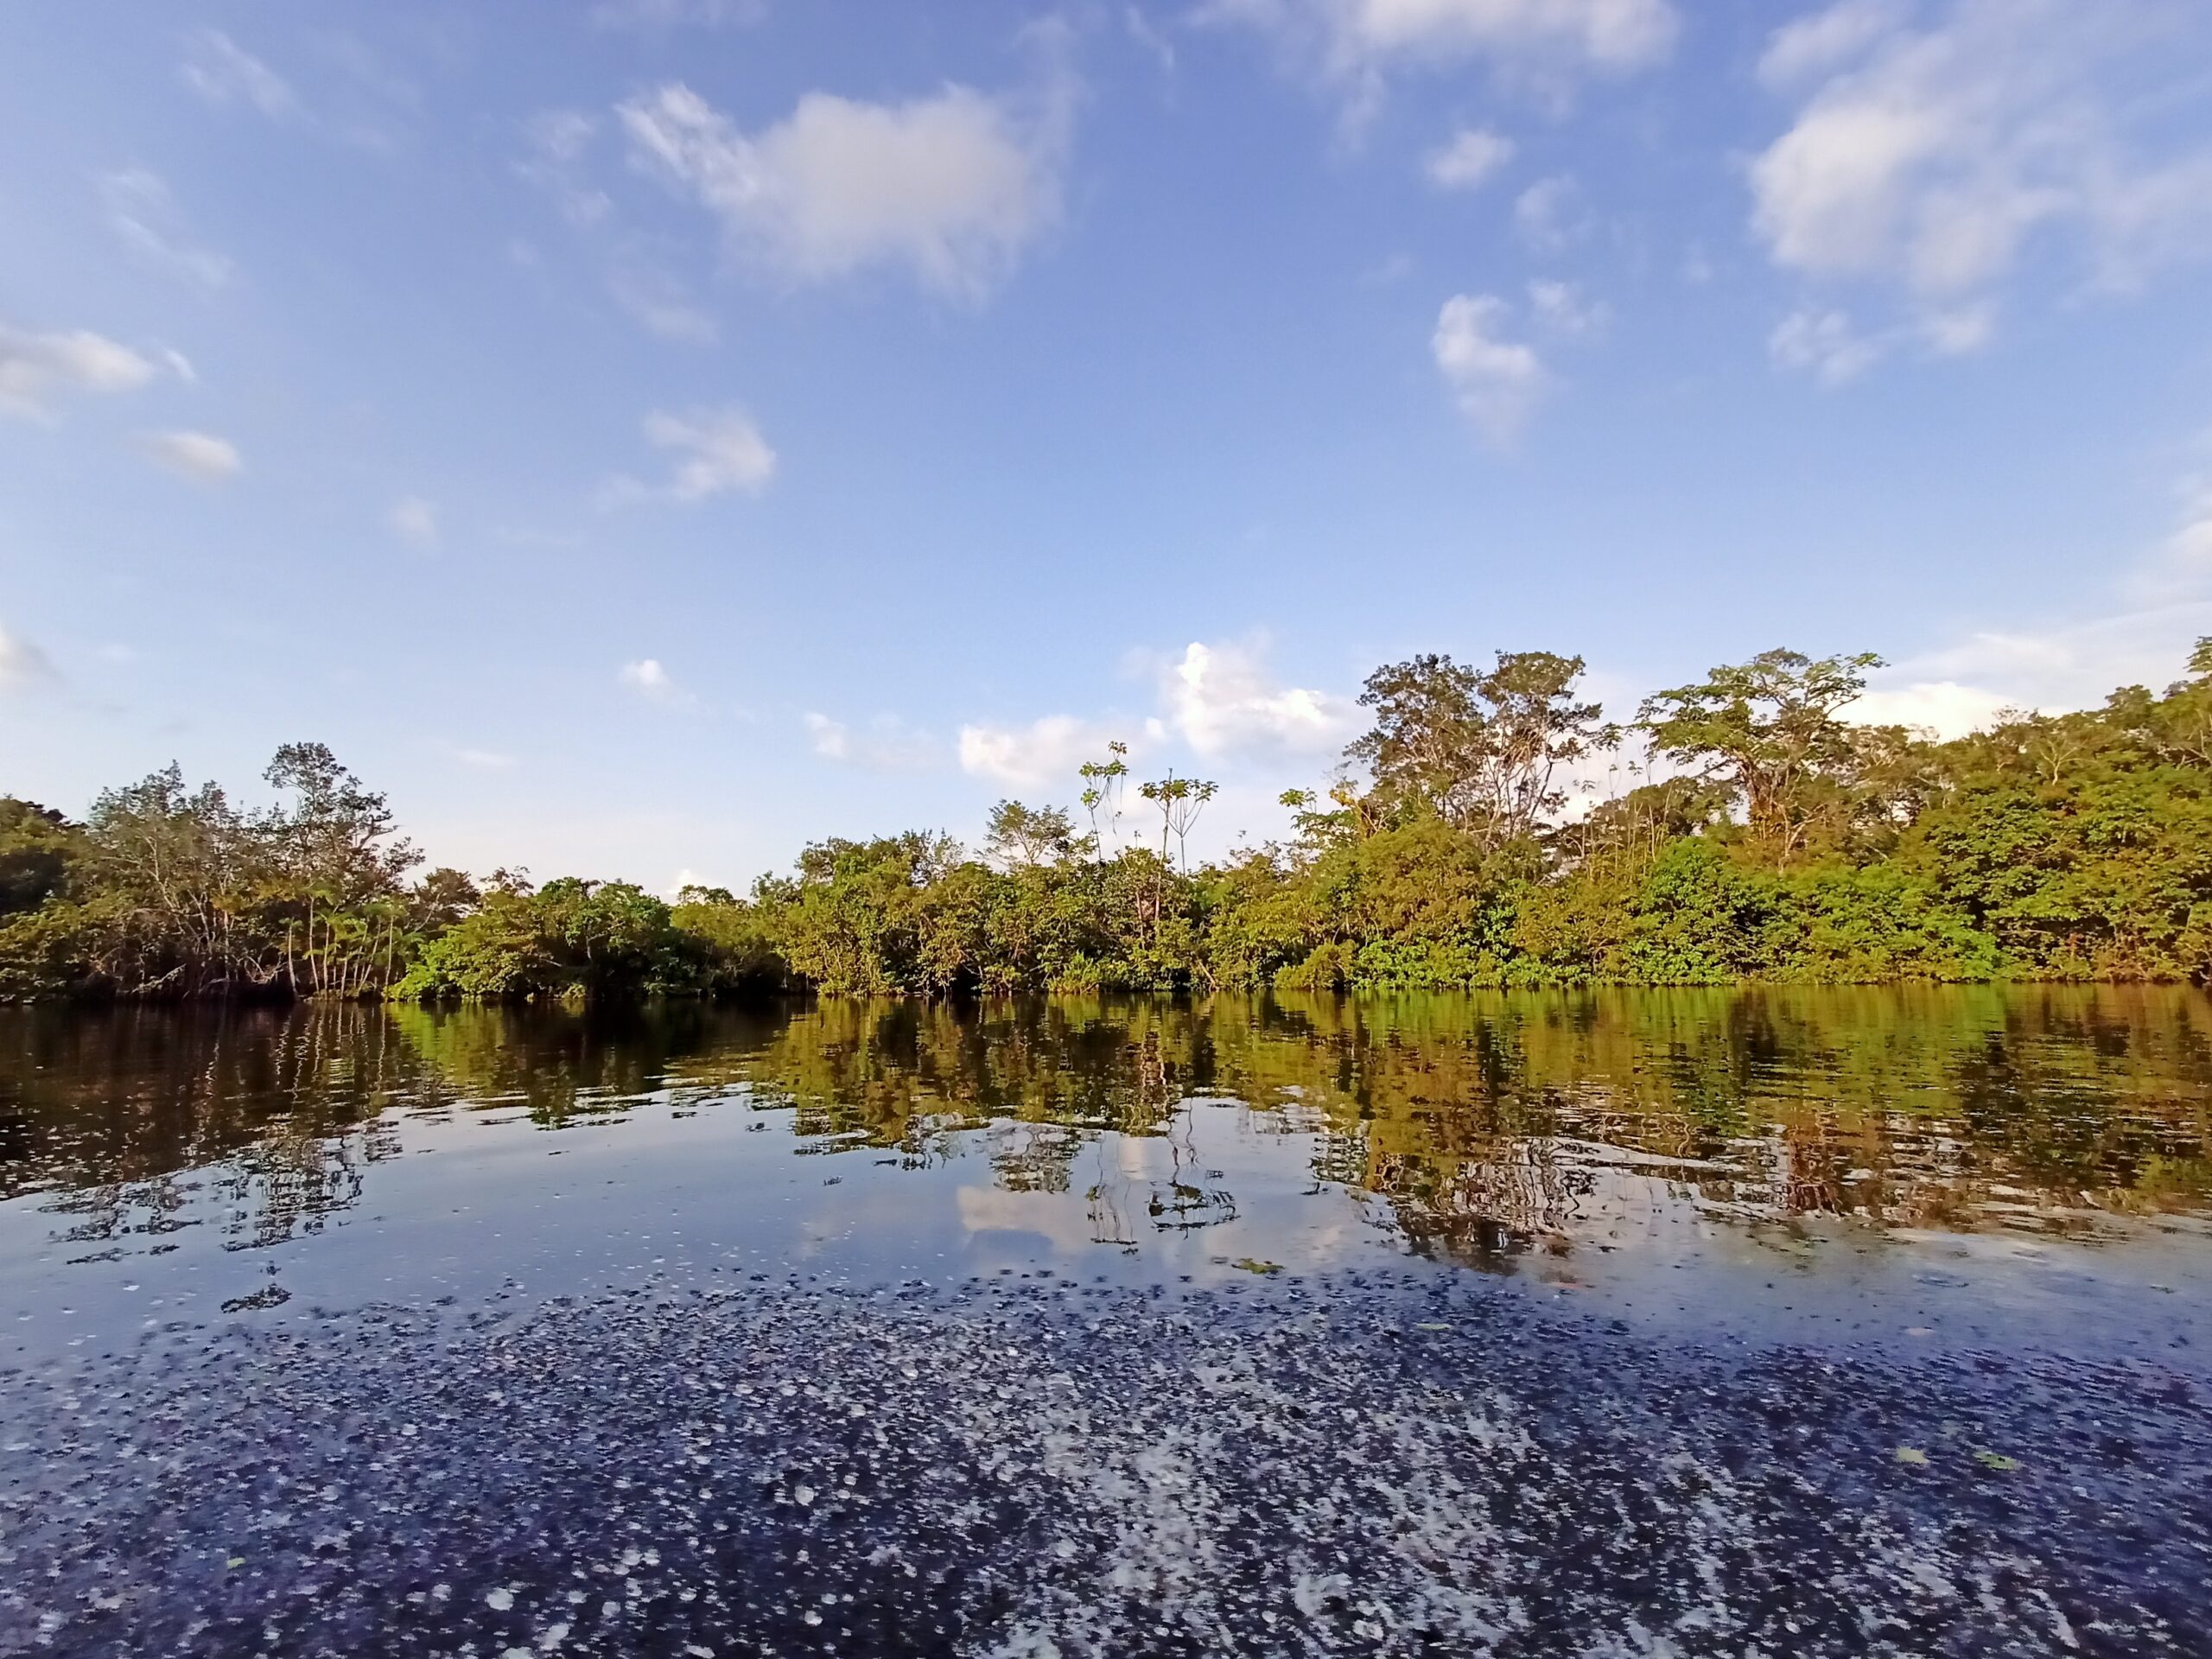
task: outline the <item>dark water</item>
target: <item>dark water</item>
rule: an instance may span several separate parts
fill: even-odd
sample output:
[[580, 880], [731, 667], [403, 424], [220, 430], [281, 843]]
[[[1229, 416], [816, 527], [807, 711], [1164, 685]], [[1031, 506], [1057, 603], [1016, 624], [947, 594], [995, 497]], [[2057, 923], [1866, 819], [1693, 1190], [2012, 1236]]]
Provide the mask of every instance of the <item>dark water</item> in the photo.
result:
[[2212, 1266], [2212, 1003], [2187, 988], [2037, 988], [1635, 993], [1366, 1001], [1067, 1001], [969, 1008], [839, 1004], [745, 1011], [683, 1005], [621, 1014], [353, 1007], [0, 1014], [0, 1348], [28, 1354], [111, 1334], [124, 1322], [435, 1294], [561, 1293], [648, 1268], [804, 1264], [856, 1279], [1032, 1271], [1182, 1281], [1412, 1258], [1499, 1271], [1658, 1313], [1738, 1318], [1809, 1308], [1877, 1326], [1934, 1330], [1906, 1316], [1962, 1273], [2009, 1297], [2078, 1290], [2085, 1318], [2111, 1311], [2096, 1282], [2171, 1294]]
[[913, 1653], [948, 1659], [1101, 1659], [1130, 1654], [1694, 1657], [2212, 1653], [2212, 1005], [2187, 989], [1974, 989], [919, 1007], [671, 1007], [614, 1015], [385, 1009], [0, 1011], [0, 1655]]

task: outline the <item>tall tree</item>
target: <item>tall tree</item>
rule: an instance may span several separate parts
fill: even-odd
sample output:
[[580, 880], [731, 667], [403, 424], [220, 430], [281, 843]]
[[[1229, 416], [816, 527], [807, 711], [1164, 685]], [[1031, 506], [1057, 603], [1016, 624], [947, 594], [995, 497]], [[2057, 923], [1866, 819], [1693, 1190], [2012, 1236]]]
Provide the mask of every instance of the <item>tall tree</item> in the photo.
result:
[[988, 816], [984, 850], [988, 859], [1007, 870], [1057, 864], [1079, 855], [1088, 840], [1077, 835], [1069, 812], [1064, 808], [1033, 808], [1009, 799], [998, 802]]
[[1640, 706], [1640, 722], [1657, 753], [1729, 787], [1743, 805], [1752, 836], [1784, 860], [1799, 849], [1811, 820], [1819, 783], [1850, 777], [1860, 751], [1852, 728], [1837, 712], [1864, 694], [1866, 671], [1884, 664], [1873, 652], [1815, 659], [1789, 649], [1763, 652], [1747, 664], [1715, 668], [1703, 682], [1655, 693]]
[[1543, 652], [1499, 652], [1487, 671], [1432, 652], [1379, 669], [1366, 681], [1360, 702], [1376, 712], [1374, 727], [1349, 747], [1348, 757], [1366, 766], [1385, 804], [1396, 811], [1430, 812], [1494, 845], [1530, 836], [1565, 801], [1557, 782], [1558, 770], [1618, 741], [1618, 728], [1604, 723], [1601, 705], [1575, 700], [1584, 660]]

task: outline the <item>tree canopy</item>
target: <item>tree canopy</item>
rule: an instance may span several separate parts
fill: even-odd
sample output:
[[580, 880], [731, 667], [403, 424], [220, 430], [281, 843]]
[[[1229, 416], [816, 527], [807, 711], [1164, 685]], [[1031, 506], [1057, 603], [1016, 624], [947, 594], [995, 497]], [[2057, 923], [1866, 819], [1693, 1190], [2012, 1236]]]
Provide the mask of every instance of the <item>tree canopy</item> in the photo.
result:
[[1001, 801], [975, 854], [938, 831], [817, 842], [743, 894], [695, 886], [667, 901], [627, 883], [420, 868], [389, 804], [317, 743], [286, 744], [264, 775], [279, 803], [252, 811], [171, 766], [99, 796], [80, 823], [32, 802], [0, 798], [0, 999], [92, 995], [591, 998], [793, 990], [856, 997], [1293, 986], [1317, 988], [2026, 978], [2202, 979], [2212, 974], [2212, 639], [2164, 691], [2124, 687], [2094, 711], [2011, 715], [1955, 741], [1849, 717], [1878, 658], [1771, 651], [1646, 698], [1626, 731], [1581, 692], [1582, 659], [1541, 652], [1500, 652], [1485, 670], [1431, 653], [1376, 670], [1361, 699], [1373, 721], [1325, 786], [1288, 793], [1296, 830], [1287, 839], [1194, 865], [1190, 836], [1217, 785], [1174, 773], [1140, 779], [1122, 743], [1072, 777], [1077, 808]]

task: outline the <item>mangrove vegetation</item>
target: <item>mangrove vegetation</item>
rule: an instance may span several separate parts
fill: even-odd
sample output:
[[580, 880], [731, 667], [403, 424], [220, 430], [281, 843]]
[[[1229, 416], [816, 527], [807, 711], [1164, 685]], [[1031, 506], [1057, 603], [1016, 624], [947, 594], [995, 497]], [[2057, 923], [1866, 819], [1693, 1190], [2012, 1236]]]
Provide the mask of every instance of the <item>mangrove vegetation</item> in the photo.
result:
[[1847, 718], [1878, 659], [1771, 652], [1648, 697], [1625, 728], [1580, 694], [1580, 658], [1503, 652], [1487, 667], [1429, 654], [1376, 671], [1360, 699], [1372, 722], [1324, 787], [1287, 794], [1296, 827], [1289, 839], [1194, 864], [1189, 836], [1217, 792], [1209, 779], [1139, 776], [1119, 743], [1079, 769], [1070, 805], [1000, 803], [978, 849], [925, 830], [817, 842], [745, 893], [693, 887], [670, 902], [626, 882], [425, 869], [387, 804], [319, 743], [287, 744], [265, 772], [278, 804], [243, 810], [216, 784], [190, 788], [176, 766], [99, 796], [80, 822], [28, 801], [0, 798], [0, 999], [234, 996], [516, 1000], [808, 991], [838, 996], [997, 995], [1026, 992], [1412, 989], [1625, 984], [2204, 979], [2212, 970], [2212, 639], [2164, 693], [2128, 686], [2089, 712], [2011, 715], [1958, 740]]

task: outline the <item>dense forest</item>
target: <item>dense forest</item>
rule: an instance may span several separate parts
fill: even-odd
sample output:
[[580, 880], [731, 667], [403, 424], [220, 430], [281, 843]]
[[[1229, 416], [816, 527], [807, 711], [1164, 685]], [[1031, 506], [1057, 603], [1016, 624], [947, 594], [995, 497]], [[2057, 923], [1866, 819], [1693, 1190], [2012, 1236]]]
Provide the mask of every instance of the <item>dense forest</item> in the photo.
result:
[[[1194, 867], [1186, 843], [1216, 785], [1173, 775], [1140, 780], [1120, 744], [1081, 768], [1073, 805], [998, 804], [979, 850], [927, 831], [809, 845], [791, 874], [761, 877], [747, 894], [690, 887], [671, 905], [628, 883], [421, 868], [387, 804], [318, 743], [282, 747], [264, 775], [283, 804], [241, 810], [216, 784], [189, 789], [175, 766], [98, 798], [81, 823], [28, 801], [0, 798], [0, 998], [222, 995], [519, 999], [810, 990], [831, 995], [995, 995], [1024, 991], [1383, 988], [2030, 979], [2202, 979], [2212, 974], [2212, 639], [2164, 694], [2126, 687], [2093, 712], [2012, 715], [1956, 741], [1844, 719], [1878, 659], [1774, 651], [1645, 699], [1627, 728], [1580, 696], [1580, 658], [1503, 652], [1486, 668], [1428, 655], [1377, 670], [1360, 699], [1372, 718], [1326, 791], [1293, 791], [1294, 838]], [[1640, 741], [1644, 760], [1592, 806], [1572, 785]]]

